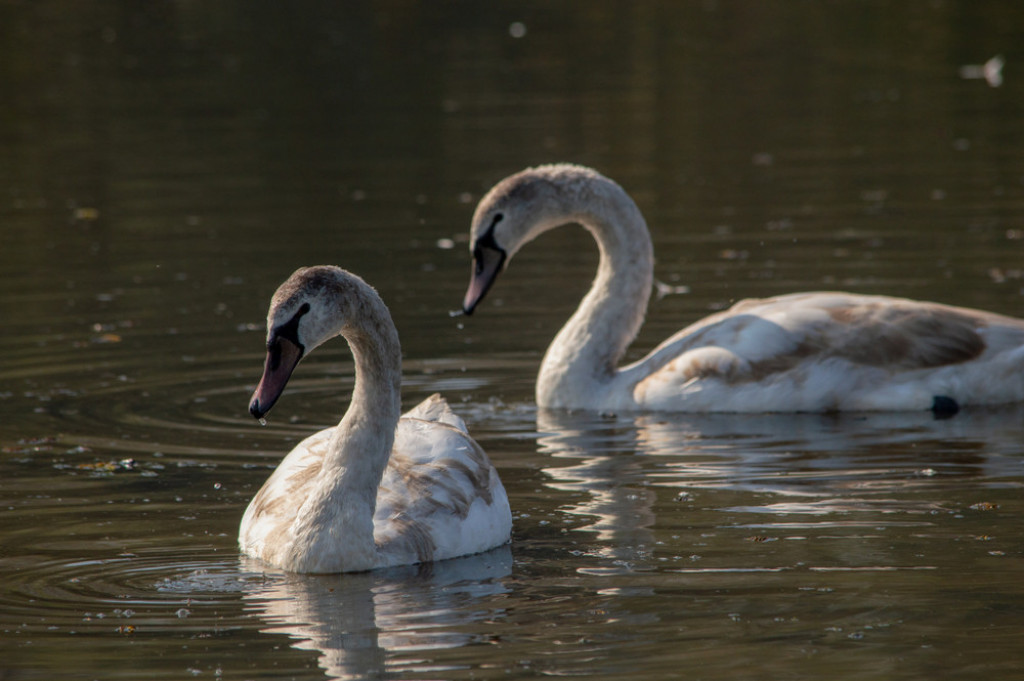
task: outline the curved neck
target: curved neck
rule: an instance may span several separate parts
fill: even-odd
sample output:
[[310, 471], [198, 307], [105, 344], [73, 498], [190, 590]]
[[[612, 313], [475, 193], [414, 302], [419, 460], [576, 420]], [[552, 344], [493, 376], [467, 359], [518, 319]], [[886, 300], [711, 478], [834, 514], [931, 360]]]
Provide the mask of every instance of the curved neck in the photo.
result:
[[401, 359], [400, 345], [397, 334], [386, 308], [380, 303], [383, 314], [369, 314], [363, 319], [354, 319], [340, 334], [348, 341], [353, 355], [355, 379], [350, 405], [338, 426], [324, 465], [343, 468], [345, 477], [351, 473], [365, 473], [374, 477], [372, 489], [375, 500], [377, 487], [391, 453], [395, 428], [400, 417]]
[[647, 226], [636, 204], [620, 186], [602, 177], [591, 182], [593, 191], [573, 193], [565, 202], [566, 219], [580, 223], [593, 235], [599, 246], [600, 260], [596, 278], [576, 311], [554, 339], [543, 360], [537, 382], [537, 404], [543, 407], [583, 407], [578, 396], [598, 396], [595, 389], [614, 378], [619, 362], [642, 324], [651, 290], [653, 277], [653, 250]]
[[344, 565], [331, 566], [328, 571], [369, 569], [375, 567], [376, 551], [373, 535], [373, 519], [379, 485], [389, 460], [400, 414], [401, 353], [398, 337], [390, 316], [382, 301], [374, 293], [352, 307], [358, 312], [340, 332], [350, 345], [355, 363], [355, 383], [349, 407], [335, 430], [324, 458], [314, 491], [306, 502], [298, 523], [313, 532], [324, 527], [344, 528], [346, 552]]

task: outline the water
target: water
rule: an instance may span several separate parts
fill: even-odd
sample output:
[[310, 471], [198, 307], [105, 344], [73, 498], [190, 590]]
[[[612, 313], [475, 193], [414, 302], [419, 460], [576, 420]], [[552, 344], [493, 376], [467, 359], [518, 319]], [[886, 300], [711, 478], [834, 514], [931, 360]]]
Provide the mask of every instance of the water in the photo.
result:
[[[1022, 315], [1021, 240], [1024, 236], [1024, 80], [1019, 76], [1024, 9], [966, 2], [424, 4], [144, 3], [11, 2], [0, 8], [0, 150], [0, 269], [0, 667], [3, 678], [534, 678], [1007, 678], [1020, 673], [1024, 591], [1020, 583], [1024, 416], [1020, 408], [967, 411], [944, 421], [922, 414], [756, 416], [572, 415], [536, 411], [531, 392], [541, 354], [594, 275], [597, 252], [581, 229], [560, 229], [524, 250], [472, 318], [448, 315], [461, 301], [469, 270], [465, 235], [475, 201], [494, 181], [527, 165], [560, 160], [593, 164], [631, 191], [651, 224], [661, 288], [631, 358], [682, 326], [743, 297], [822, 288], [896, 294]], [[272, 291], [295, 267], [326, 262], [347, 266], [369, 280], [389, 303], [404, 344], [406, 406], [438, 390], [447, 396], [500, 469], [514, 508], [514, 543], [506, 550], [451, 563], [361, 575], [308, 577], [280, 574], [239, 558], [234, 539], [245, 506], [287, 448], [340, 415], [351, 387], [352, 367], [343, 344], [324, 347], [302, 365], [264, 429], [246, 413], [262, 367], [265, 311]], [[997, 54], [1006, 59], [1000, 84], [969, 76]]]

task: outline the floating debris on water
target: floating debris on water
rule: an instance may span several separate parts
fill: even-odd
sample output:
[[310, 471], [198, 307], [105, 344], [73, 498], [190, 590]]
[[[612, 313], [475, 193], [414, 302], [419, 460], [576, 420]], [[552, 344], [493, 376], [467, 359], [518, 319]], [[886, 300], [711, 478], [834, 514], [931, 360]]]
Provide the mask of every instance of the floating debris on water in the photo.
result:
[[983, 64], [973, 64], [961, 66], [959, 70], [959, 74], [963, 79], [974, 80], [985, 80], [988, 85], [992, 87], [999, 87], [1003, 81], [1002, 69], [1005, 64], [1005, 60], [1002, 55], [996, 55], [988, 60]]
[[690, 293], [691, 288], [687, 285], [674, 285], [656, 280], [654, 282], [657, 300], [660, 300], [668, 295], [677, 295]]
[[74, 209], [72, 216], [75, 221], [84, 222], [93, 222], [99, 219], [100, 213], [98, 209], [93, 207], [79, 207]]
[[115, 461], [103, 461], [77, 464], [75, 468], [81, 470], [87, 470], [102, 473], [111, 473], [129, 471], [134, 471], [137, 466], [137, 462], [131, 458], [126, 458]]

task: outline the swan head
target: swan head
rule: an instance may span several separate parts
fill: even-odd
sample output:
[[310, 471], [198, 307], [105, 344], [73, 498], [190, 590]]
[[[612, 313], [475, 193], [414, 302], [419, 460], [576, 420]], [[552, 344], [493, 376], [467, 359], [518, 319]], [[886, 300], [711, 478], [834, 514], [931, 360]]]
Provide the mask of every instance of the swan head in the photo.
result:
[[355, 275], [333, 266], [319, 266], [298, 269], [278, 288], [272, 299], [267, 318], [267, 353], [263, 375], [250, 401], [249, 412], [258, 420], [268, 413], [282, 393], [293, 371], [303, 357], [325, 341], [342, 332], [351, 316], [351, 294], [354, 289], [369, 286]]
[[489, 290], [500, 273], [519, 249], [545, 231], [580, 218], [575, 208], [595, 180], [605, 178], [592, 169], [569, 164], [557, 164], [529, 168], [506, 178], [494, 186], [479, 202], [472, 221], [470, 243], [473, 262], [470, 283], [463, 302], [463, 313], [470, 315]]

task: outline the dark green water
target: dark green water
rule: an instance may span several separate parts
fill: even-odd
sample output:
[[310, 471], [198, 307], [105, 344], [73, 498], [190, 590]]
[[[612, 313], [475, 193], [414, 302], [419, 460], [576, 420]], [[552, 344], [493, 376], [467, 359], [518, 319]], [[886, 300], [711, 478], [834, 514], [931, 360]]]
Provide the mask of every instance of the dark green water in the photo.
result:
[[[470, 274], [465, 236], [475, 202], [496, 180], [527, 165], [566, 160], [595, 166], [630, 190], [652, 226], [659, 280], [689, 291], [654, 300], [633, 357], [685, 324], [744, 297], [826, 288], [905, 295], [1024, 316], [1024, 7], [1000, 2], [774, 2], [280, 3], [258, 2], [2, 2], [0, 8], [0, 677], [6, 679], [354, 678], [937, 679], [1013, 678], [1023, 667], [1024, 409], [967, 412], [939, 422], [926, 415], [597, 417], [536, 412], [532, 385], [544, 349], [588, 286], [597, 251], [578, 227], [549, 234], [523, 251], [473, 318], [452, 318]], [[391, 308], [403, 342], [407, 406], [438, 390], [448, 397], [500, 469], [516, 515], [511, 550], [437, 566], [337, 577], [284, 576], [240, 560], [234, 541], [241, 512], [279, 459], [300, 437], [339, 418], [351, 387], [351, 362], [340, 342], [304, 362], [266, 429], [245, 412], [263, 361], [263, 319], [272, 290], [296, 267], [320, 263], [344, 265], [375, 285]], [[964, 76], [997, 54], [1005, 59], [1002, 83]]]

